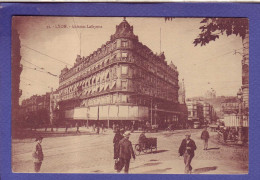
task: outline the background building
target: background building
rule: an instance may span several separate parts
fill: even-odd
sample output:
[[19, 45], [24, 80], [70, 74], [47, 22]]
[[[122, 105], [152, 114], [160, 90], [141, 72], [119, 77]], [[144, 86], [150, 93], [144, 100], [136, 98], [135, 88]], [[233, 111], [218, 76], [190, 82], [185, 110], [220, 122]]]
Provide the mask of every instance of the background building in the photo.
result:
[[91, 123], [105, 123], [110, 126], [114, 123], [123, 123], [128, 124], [137, 121], [141, 123], [148, 121], [152, 124], [158, 124], [161, 128], [172, 122], [178, 122], [179, 111], [178, 94], [179, 87], [178, 84], [178, 73], [177, 68], [172, 62], [167, 66], [164, 53], [156, 54], [138, 40], [138, 36], [134, 35], [132, 26], [124, 19], [116, 28], [116, 32], [111, 36], [109, 41], [87, 57], [77, 56], [76, 61], [73, 67], [69, 69], [66, 67], [61, 71], [58, 91], [60, 96], [59, 106], [60, 108], [62, 119], [71, 120], [87, 120]]
[[178, 100], [180, 104], [185, 104], [186, 102], [185, 98], [186, 100], [186, 94], [185, 89], [184, 80], [183, 78], [181, 82], [179, 82], [179, 89], [178, 96]]
[[185, 89], [184, 80], [183, 78], [181, 82], [179, 82], [179, 93], [178, 91], [179, 99], [179, 111], [180, 113], [178, 126], [180, 127], [178, 128], [186, 128], [188, 120], [188, 109], [186, 103], [186, 94]]
[[239, 103], [237, 98], [235, 97], [231, 97], [226, 99], [222, 102], [221, 103], [221, 110], [223, 114], [237, 114], [239, 110]]
[[244, 113], [247, 117], [249, 113], [249, 36], [248, 29], [245, 38], [242, 39], [243, 47], [244, 47], [243, 50], [242, 68], [242, 87], [243, 97], [244, 111], [247, 113]]
[[29, 98], [22, 101], [22, 104], [20, 110], [20, 118], [23, 122], [23, 126], [28, 127], [36, 127], [40, 126], [44, 124], [49, 124], [50, 122], [50, 93], [46, 93], [45, 95], [40, 95], [42, 96], [36, 95], [34, 95]]
[[206, 91], [205, 96], [206, 99], [212, 99], [216, 98], [216, 92], [212, 87], [211, 89]]
[[11, 83], [12, 81], [11, 87], [11, 91], [12, 97], [11, 95], [12, 113], [12, 125], [13, 129], [17, 124], [20, 124], [19, 120], [20, 120], [18, 116], [19, 112], [19, 99], [22, 94], [22, 92], [19, 88], [20, 84], [20, 75], [22, 71], [23, 68], [21, 64], [20, 65], [21, 57], [20, 49], [21, 45], [19, 35], [16, 29], [17, 28], [12, 28], [12, 44], [16, 44], [12, 46], [12, 52], [11, 65], [12, 69], [11, 74]]
[[204, 123], [203, 108], [203, 104], [201, 102], [194, 100], [187, 100], [186, 105], [187, 103], [188, 115], [188, 124], [187, 126], [191, 128], [192, 127], [194, 126], [194, 122], [198, 122], [202, 125]]
[[210, 124], [214, 122], [216, 122], [217, 118], [216, 113], [214, 108], [210, 103], [204, 102], [203, 105], [203, 112], [204, 124]]

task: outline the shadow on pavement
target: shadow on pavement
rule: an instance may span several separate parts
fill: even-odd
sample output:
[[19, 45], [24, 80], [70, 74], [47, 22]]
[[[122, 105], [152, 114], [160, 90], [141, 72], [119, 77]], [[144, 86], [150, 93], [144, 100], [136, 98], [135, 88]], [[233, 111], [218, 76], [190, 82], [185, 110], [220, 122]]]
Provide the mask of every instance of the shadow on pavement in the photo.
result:
[[144, 172], [144, 174], [157, 174], [161, 173], [161, 174], [168, 170], [171, 170], [173, 168], [166, 168], [164, 169], [157, 169], [149, 171]]
[[219, 147], [215, 147], [213, 148], [209, 148], [206, 150], [216, 150], [221, 149]]
[[146, 163], [142, 166], [152, 166], [161, 164], [161, 162], [157, 162], [153, 163]]
[[193, 173], [197, 174], [204, 173], [210, 171], [216, 170], [217, 168], [217, 166], [212, 166], [214, 167], [207, 167], [195, 169]]
[[137, 168], [151, 166], [155, 166], [161, 164], [161, 162], [157, 162], [153, 163], [146, 163], [132, 168], [130, 169], [136, 169]]
[[146, 154], [154, 154], [161, 153], [169, 151], [170, 150], [156, 150], [158, 151], [153, 151]]

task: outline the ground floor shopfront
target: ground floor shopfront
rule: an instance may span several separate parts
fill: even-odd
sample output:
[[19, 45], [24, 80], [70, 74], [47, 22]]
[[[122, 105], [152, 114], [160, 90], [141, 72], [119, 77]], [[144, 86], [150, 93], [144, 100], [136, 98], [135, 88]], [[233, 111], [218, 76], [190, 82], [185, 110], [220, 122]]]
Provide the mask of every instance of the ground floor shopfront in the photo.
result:
[[158, 128], [162, 129], [166, 128], [169, 124], [173, 124], [177, 127], [179, 123], [179, 119], [180, 113], [176, 111], [171, 111], [162, 109], [152, 108], [152, 109], [146, 106], [128, 105], [99, 105], [97, 106], [81, 107], [77, 107], [65, 110], [60, 110], [62, 121], [70, 122], [72, 124], [78, 122], [82, 125], [92, 126], [94, 125], [103, 126], [111, 128], [115, 125], [130, 127], [134, 126], [136, 130], [137, 128], [144, 126], [147, 122], [151, 125], [158, 125]]

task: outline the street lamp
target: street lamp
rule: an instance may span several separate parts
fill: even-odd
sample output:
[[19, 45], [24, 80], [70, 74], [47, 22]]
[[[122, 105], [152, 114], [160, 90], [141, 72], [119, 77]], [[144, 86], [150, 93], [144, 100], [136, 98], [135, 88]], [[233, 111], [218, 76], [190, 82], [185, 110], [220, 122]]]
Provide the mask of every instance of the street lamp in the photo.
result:
[[151, 96], [151, 126], [153, 122], [153, 113], [152, 109], [153, 107], [152, 108], [153, 104], [153, 100]]
[[243, 96], [242, 96], [243, 94], [241, 88], [240, 88], [237, 94], [237, 97], [239, 101], [239, 112], [238, 114], [239, 118], [239, 122], [238, 137], [238, 144], [243, 144], [242, 135], [243, 120], [242, 113], [242, 106]]
[[157, 123], [157, 104], [155, 104], [155, 126]]

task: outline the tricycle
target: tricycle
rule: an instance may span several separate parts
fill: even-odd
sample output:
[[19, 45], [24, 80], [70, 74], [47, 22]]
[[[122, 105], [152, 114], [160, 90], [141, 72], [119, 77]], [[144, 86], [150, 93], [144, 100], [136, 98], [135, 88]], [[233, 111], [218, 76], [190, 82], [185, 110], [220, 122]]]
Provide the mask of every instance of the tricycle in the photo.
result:
[[135, 147], [135, 154], [138, 155], [142, 152], [147, 153], [149, 149], [151, 153], [154, 149], [157, 151], [157, 138], [146, 138], [145, 142], [142, 144], [136, 144]]

